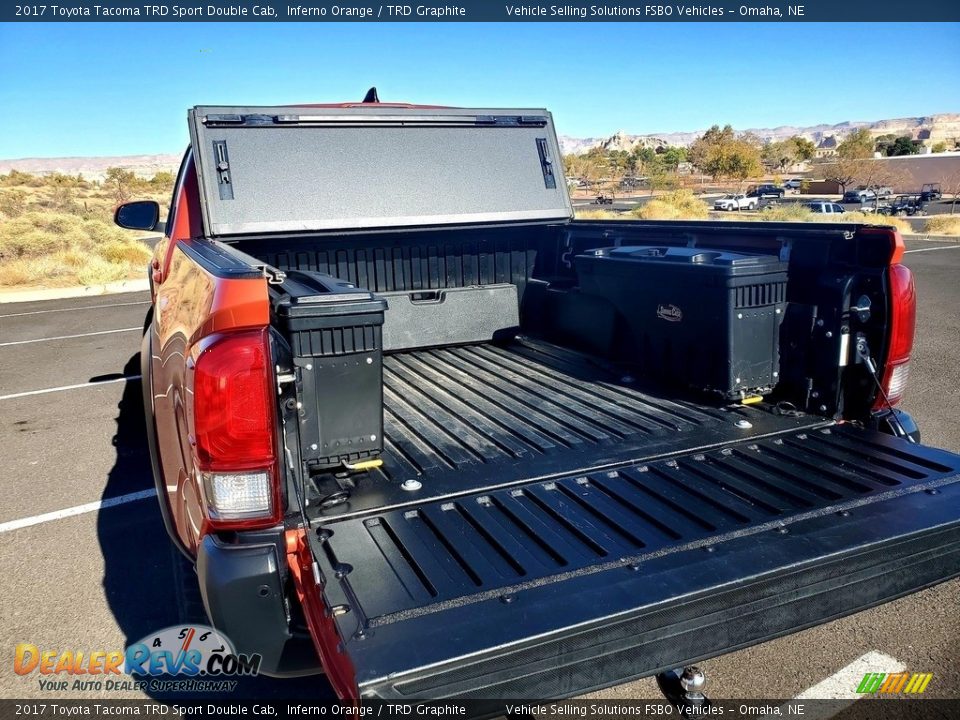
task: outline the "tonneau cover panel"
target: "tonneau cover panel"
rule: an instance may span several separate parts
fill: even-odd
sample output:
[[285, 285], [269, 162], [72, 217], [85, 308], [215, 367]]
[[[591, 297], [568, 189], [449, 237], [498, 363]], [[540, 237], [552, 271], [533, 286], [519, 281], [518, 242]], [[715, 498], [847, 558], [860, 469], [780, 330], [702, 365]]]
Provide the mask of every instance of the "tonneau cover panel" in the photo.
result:
[[543, 109], [448, 109], [369, 106], [348, 108], [286, 107], [197, 107], [189, 111], [190, 131], [199, 174], [205, 230], [210, 236], [489, 223], [568, 221], [573, 213], [563, 175], [560, 151], [550, 114]]

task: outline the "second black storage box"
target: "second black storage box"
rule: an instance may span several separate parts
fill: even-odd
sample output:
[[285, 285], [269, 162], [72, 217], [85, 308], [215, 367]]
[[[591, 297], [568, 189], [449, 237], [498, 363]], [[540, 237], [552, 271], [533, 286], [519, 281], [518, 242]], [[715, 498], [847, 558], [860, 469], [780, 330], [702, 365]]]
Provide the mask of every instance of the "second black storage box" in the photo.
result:
[[645, 373], [689, 387], [719, 393], [730, 399], [769, 389], [777, 383], [779, 359], [779, 329], [786, 307], [787, 264], [775, 256], [737, 253], [685, 247], [627, 246], [592, 250], [575, 258], [581, 292], [599, 296], [611, 302], [625, 322], [630, 337], [620, 346], [629, 348], [630, 360], [640, 366]]
[[309, 466], [331, 468], [375, 457], [383, 450], [382, 328], [386, 302], [368, 291], [321, 273], [292, 271], [280, 286], [271, 286], [276, 323], [293, 350], [300, 420], [301, 457]]

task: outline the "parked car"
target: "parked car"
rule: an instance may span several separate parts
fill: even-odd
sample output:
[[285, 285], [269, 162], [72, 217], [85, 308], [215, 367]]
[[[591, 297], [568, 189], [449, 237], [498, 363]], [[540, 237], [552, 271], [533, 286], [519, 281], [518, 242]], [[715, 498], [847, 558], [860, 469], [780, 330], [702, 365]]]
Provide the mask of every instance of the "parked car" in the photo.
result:
[[803, 182], [803, 180], [798, 178], [793, 178], [785, 181], [783, 185], [785, 189], [792, 190], [800, 190]]
[[[386, 104], [273, 107], [199, 106], [187, 112], [191, 142], [179, 170], [167, 221], [148, 272], [151, 302], [139, 355], [148, 449], [163, 523], [193, 571], [211, 624], [228, 637], [237, 653], [258, 653], [262, 675], [303, 675], [322, 670], [339, 698], [567, 698], [829, 622], [960, 575], [960, 455], [923, 445], [910, 414], [894, 409], [904, 392], [913, 345], [916, 295], [901, 236], [890, 227], [719, 222], [577, 221], [559, 169], [560, 151], [551, 116], [545, 109], [478, 110]], [[158, 202], [121, 204], [114, 217], [120, 227], [152, 232], [161, 224]], [[126, 541], [143, 558], [162, 556], [151, 532], [131, 513]]]
[[873, 185], [867, 186], [861, 185], [855, 191], [873, 196], [867, 199], [872, 199], [893, 196], [893, 187]]
[[756, 209], [759, 203], [759, 198], [746, 195], [748, 194], [729, 194], [719, 199], [714, 202], [714, 210], [730, 211], [747, 209], [752, 210]]
[[920, 194], [921, 201], [926, 202], [937, 201], [942, 199], [941, 183], [928, 183], [923, 185]]
[[747, 193], [749, 197], [764, 198], [783, 198], [785, 194], [785, 189], [771, 184], [763, 184], [753, 188]]
[[804, 207], [815, 213], [830, 214], [841, 214], [845, 212], [844, 207], [840, 204], [834, 202], [824, 201], [813, 201], [804, 203]]
[[895, 200], [889, 203], [881, 205], [876, 209], [879, 214], [894, 216], [905, 215], [910, 216], [921, 215], [925, 214], [925, 204], [920, 194], [899, 195]]
[[850, 204], [857, 203], [863, 204], [862, 203], [874, 200], [877, 198], [877, 194], [873, 190], [865, 189], [855, 189], [846, 191], [843, 195], [842, 202]]

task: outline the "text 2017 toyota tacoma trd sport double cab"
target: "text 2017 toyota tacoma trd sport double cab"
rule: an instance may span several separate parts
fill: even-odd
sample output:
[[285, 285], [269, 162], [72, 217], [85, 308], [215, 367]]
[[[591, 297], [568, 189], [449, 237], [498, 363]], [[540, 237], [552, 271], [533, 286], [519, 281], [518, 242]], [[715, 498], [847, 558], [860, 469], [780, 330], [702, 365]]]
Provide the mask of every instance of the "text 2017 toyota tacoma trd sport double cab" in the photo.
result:
[[[173, 541], [194, 562], [209, 619], [243, 651], [263, 654], [262, 670], [278, 675], [323, 668], [340, 697], [563, 697], [673, 668], [843, 616], [950, 578], [960, 573], [960, 456], [924, 446], [909, 415], [894, 410], [906, 383], [914, 333], [915, 291], [899, 234], [884, 226], [770, 223], [574, 221], [551, 115], [543, 109], [457, 109], [373, 103], [278, 107], [196, 107], [188, 112], [191, 139], [151, 270], [153, 311], [141, 348], [148, 431], [162, 513]], [[156, 203], [131, 203], [116, 211], [121, 226], [156, 227]]]

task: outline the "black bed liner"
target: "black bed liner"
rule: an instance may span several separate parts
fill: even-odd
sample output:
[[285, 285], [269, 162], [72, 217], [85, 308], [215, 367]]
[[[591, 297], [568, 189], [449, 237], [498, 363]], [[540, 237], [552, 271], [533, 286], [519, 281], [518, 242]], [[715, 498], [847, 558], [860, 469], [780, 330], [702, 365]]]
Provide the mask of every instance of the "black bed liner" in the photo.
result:
[[854, 427], [834, 425], [735, 443], [723, 448], [440, 500], [349, 519], [327, 521], [311, 538], [327, 603], [338, 607], [336, 619], [363, 695], [387, 697], [565, 697], [725, 652], [860, 610], [960, 574], [960, 457]]
[[[349, 503], [321, 513], [315, 501], [337, 489], [331, 476], [317, 478], [309, 489], [309, 512], [328, 517], [362, 514], [374, 510], [568, 474], [718, 446], [733, 441], [824, 424], [823, 418], [776, 416], [765, 410], [744, 406], [723, 407], [655, 396], [638, 390], [635, 379], [579, 353], [548, 344], [526, 340], [502, 346], [492, 344], [417, 350], [384, 357], [385, 445], [383, 469], [361, 477]], [[399, 487], [407, 479], [418, 479], [424, 487], [413, 494]]]

